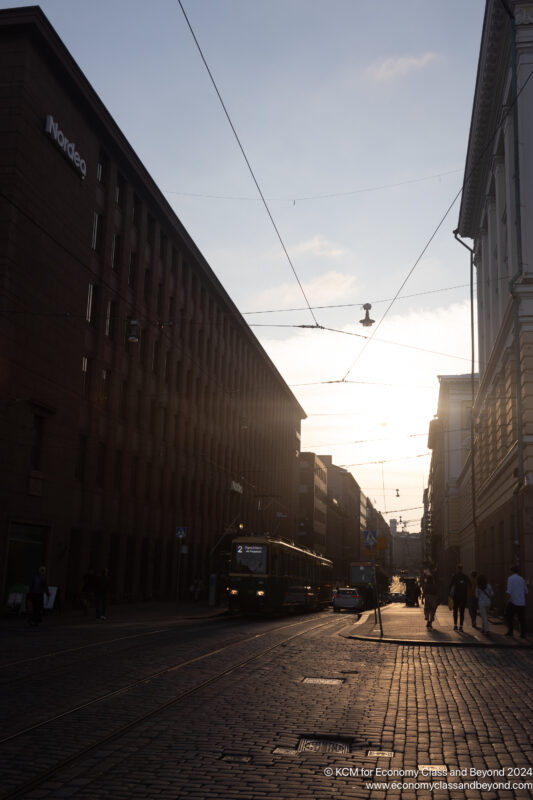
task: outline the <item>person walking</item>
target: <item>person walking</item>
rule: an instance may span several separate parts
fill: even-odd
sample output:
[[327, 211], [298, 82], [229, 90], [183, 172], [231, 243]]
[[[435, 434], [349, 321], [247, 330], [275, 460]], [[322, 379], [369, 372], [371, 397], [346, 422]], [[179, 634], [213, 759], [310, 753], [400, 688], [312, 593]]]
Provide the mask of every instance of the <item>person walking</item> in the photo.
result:
[[434, 575], [429, 572], [426, 575], [423, 586], [424, 600], [424, 614], [426, 621], [426, 626], [429, 630], [433, 630], [432, 626], [435, 618], [436, 610], [438, 603], [438, 593], [437, 584]]
[[513, 637], [513, 631], [515, 613], [518, 617], [521, 638], [526, 638], [526, 630], [525, 611], [528, 588], [525, 580], [519, 573], [519, 569], [516, 565], [511, 568], [511, 574], [508, 578], [506, 592], [507, 604], [505, 613], [508, 629], [506, 636]]
[[469, 578], [462, 572], [462, 564], [458, 564], [454, 575], [451, 580], [448, 593], [453, 598], [453, 609], [454, 631], [459, 630], [459, 632], [463, 632], [464, 617], [467, 600], [467, 594], [470, 583]]
[[494, 591], [491, 585], [487, 581], [484, 575], [478, 575], [475, 593], [476, 598], [482, 623], [482, 633], [485, 635], [489, 635], [488, 612], [494, 595]]
[[32, 610], [29, 620], [29, 625], [38, 625], [42, 622], [44, 603], [44, 595], [48, 595], [48, 586], [46, 576], [46, 567], [42, 565], [34, 575], [29, 585], [28, 595], [30, 598], [32, 606]]
[[471, 620], [472, 627], [476, 629], [477, 610], [478, 604], [476, 592], [477, 588], [477, 573], [474, 569], [470, 574], [469, 579], [470, 585], [467, 591], [467, 604]]

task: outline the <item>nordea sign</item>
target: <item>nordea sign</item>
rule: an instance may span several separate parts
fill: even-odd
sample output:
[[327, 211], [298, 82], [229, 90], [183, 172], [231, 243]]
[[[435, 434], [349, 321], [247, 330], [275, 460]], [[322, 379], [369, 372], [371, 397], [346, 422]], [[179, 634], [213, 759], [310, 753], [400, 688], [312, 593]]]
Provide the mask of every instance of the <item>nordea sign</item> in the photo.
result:
[[77, 150], [74, 142], [71, 142], [59, 128], [58, 122], [54, 121], [52, 115], [47, 115], [45, 126], [45, 131], [56, 144], [59, 148], [72, 163], [75, 168], [78, 170], [84, 179], [86, 177], [87, 169], [86, 163]]

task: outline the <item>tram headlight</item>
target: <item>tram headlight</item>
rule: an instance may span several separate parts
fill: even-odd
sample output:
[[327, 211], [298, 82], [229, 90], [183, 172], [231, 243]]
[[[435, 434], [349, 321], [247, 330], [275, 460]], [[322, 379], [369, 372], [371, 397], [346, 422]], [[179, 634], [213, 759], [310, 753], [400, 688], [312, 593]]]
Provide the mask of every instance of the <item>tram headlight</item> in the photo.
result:
[[231, 589], [230, 591], [230, 595], [235, 596], [237, 596], [239, 594], [239, 590], [237, 589]]
[[263, 590], [257, 590], [256, 592], [256, 596], [261, 597], [263, 597], [265, 595], [265, 591]]

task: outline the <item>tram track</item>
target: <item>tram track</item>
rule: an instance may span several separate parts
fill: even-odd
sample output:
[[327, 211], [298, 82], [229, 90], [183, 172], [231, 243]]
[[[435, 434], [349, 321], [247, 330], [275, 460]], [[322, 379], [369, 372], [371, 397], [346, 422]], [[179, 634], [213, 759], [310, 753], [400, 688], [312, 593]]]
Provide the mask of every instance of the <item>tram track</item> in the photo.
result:
[[[216, 633], [226, 630], [236, 630], [236, 622], [243, 623], [243, 619], [239, 617], [230, 617], [205, 620], [199, 625], [190, 626], [176, 625], [109, 639], [102, 639], [77, 646], [49, 652], [34, 656], [5, 663], [0, 665], [0, 687], [31, 681], [36, 678], [40, 679], [50, 673], [57, 675], [58, 670], [68, 671], [79, 662], [75, 660], [67, 660], [58, 665], [55, 659], [70, 656], [85, 655], [85, 651], [91, 651], [84, 661], [85, 665], [88, 659], [99, 659], [102, 655], [101, 650], [106, 650], [106, 656], [123, 657], [132, 649], [137, 646], [136, 640], [146, 637], [166, 635], [174, 639], [179, 634], [179, 643], [183, 644], [195, 633], [206, 631]], [[24, 668], [24, 666], [35, 665], [38, 669], [20, 674], [5, 675], [6, 671]], [[274, 622], [267, 630], [273, 631], [279, 626]], [[126, 647], [119, 649], [113, 646], [127, 643]]]
[[[136, 646], [136, 642], [139, 638], [165, 634], [175, 637], [177, 632], [183, 631], [186, 636], [205, 629], [211, 626], [204, 626], [181, 628], [177, 626], [154, 630], [112, 639], [104, 639], [88, 643], [71, 648], [67, 648], [24, 659], [19, 660], [0, 665], [0, 687], [4, 685], [33, 680], [36, 676], [41, 677], [51, 672], [56, 673], [58, 669], [70, 669], [77, 661], [67, 661], [58, 666], [54, 660], [60, 657], [84, 655], [85, 651], [92, 651], [86, 658], [95, 659], [101, 657], [100, 649], [110, 650], [114, 645], [127, 642], [128, 646], [122, 649], [114, 649], [111, 655], [116, 656], [124, 655], [131, 649]], [[3, 675], [1, 670], [18, 669], [28, 665], [36, 665], [39, 670], [16, 675]], [[42, 666], [43, 662], [52, 661], [49, 666]], [[213, 626], [221, 624], [217, 621]]]
[[57, 773], [81, 760], [95, 750], [119, 739], [133, 729], [171, 707], [238, 670], [265, 656], [274, 650], [287, 644], [300, 637], [326, 627], [336, 627], [337, 620], [329, 620], [309, 627], [309, 619], [282, 625], [243, 639], [229, 643], [196, 657], [172, 665], [145, 676], [118, 689], [99, 696], [31, 726], [25, 728], [0, 740], [0, 748], [19, 740], [17, 744], [24, 749], [24, 738], [37, 731], [46, 732], [46, 727], [77, 713], [120, 695], [124, 695], [142, 685], [220, 654], [230, 649], [300, 625], [306, 625], [305, 629], [283, 639], [221, 670], [150, 709], [71, 754], [59, 760], [38, 774], [0, 795], [0, 800], [13, 800], [38, 787]]

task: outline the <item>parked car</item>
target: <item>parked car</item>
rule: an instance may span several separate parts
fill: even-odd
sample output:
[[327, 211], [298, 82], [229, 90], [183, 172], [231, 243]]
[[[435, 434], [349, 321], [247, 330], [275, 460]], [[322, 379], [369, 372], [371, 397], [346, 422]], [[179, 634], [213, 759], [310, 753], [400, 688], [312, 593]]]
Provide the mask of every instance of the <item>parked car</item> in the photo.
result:
[[334, 593], [332, 603], [334, 612], [340, 612], [342, 608], [355, 611], [364, 611], [364, 600], [356, 588], [338, 588]]
[[406, 595], [400, 592], [391, 592], [388, 596], [389, 598], [389, 602], [400, 602], [405, 603], [406, 599]]

